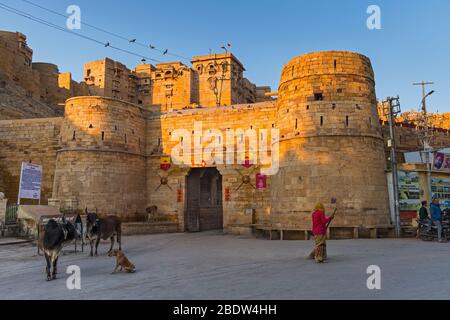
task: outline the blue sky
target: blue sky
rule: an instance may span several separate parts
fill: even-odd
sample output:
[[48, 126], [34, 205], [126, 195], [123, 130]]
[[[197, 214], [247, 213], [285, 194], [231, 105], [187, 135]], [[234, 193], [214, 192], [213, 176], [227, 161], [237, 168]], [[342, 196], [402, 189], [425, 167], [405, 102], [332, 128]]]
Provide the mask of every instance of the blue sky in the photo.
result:
[[[424, 80], [437, 83], [431, 88], [437, 92], [427, 101], [430, 111], [450, 112], [450, 24], [447, 19], [450, 12], [450, 0], [375, 0], [371, 1], [361, 0], [296, 0], [236, 0], [220, 1], [208, 0], [174, 1], [114, 0], [30, 0], [36, 3], [62, 13], [72, 4], [80, 6], [83, 21], [145, 43], [150, 43], [186, 57], [208, 54], [210, 48], [214, 52], [223, 52], [220, 48], [224, 43], [232, 42], [232, 51], [244, 64], [247, 70], [246, 77], [258, 85], [270, 85], [276, 91], [283, 65], [296, 56], [306, 52], [328, 50], [346, 50], [360, 52], [370, 57], [375, 71], [377, 84], [377, 95], [379, 99], [399, 94], [403, 111], [418, 107], [421, 99], [421, 88], [412, 86], [413, 82]], [[82, 77], [83, 63], [107, 56], [123, 62], [131, 68], [138, 64], [140, 59], [38, 24], [0, 9], [0, 29], [23, 32], [27, 35], [29, 44], [34, 50], [34, 61], [47, 61], [59, 65], [60, 71], [71, 71], [77, 81]], [[128, 43], [84, 26], [79, 32], [105, 42], [163, 61], [172, 61], [177, 59]], [[36, 8], [20, 0], [0, 0], [4, 4], [17, 8], [64, 27], [65, 19]], [[371, 3], [381, 7], [382, 30], [369, 30], [366, 26], [367, 15], [366, 10]]]

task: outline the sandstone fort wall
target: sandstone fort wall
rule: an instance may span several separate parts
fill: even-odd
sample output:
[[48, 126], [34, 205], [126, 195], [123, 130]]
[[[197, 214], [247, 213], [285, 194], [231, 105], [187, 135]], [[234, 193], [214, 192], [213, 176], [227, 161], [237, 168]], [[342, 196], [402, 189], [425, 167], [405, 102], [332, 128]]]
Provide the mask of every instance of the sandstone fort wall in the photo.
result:
[[12, 203], [17, 202], [21, 164], [23, 162], [29, 162], [42, 165], [43, 169], [43, 174], [41, 204], [47, 204], [47, 200], [52, 197], [52, 191], [56, 161], [56, 153], [59, 147], [59, 137], [62, 118], [45, 118], [41, 119], [11, 120], [4, 120], [0, 121], [0, 174], [3, 178], [3, 186], [2, 191], [4, 191], [7, 199]]

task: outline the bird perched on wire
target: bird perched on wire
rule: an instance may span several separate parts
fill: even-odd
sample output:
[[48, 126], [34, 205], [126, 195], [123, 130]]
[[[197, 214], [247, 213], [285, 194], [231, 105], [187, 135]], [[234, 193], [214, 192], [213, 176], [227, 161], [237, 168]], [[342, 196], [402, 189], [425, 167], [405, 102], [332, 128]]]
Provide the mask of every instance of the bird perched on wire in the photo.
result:
[[109, 47], [110, 45], [109, 41], [108, 43], [105, 44], [105, 47]]
[[155, 49], [155, 46], [154, 46], [150, 44], [149, 43], [149, 47], [152, 49]]

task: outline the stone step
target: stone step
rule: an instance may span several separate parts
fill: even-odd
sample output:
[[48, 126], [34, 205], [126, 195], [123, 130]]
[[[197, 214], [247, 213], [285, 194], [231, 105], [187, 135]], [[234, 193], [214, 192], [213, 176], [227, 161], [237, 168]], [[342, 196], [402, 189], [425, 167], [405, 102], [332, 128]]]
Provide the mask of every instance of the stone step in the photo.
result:
[[178, 223], [172, 222], [160, 222], [150, 223], [132, 222], [127, 223], [122, 223], [122, 235], [134, 235], [147, 234], [170, 233], [174, 233], [179, 232], [178, 227]]
[[14, 237], [19, 235], [19, 228], [18, 224], [13, 224], [4, 226], [3, 227], [0, 231], [0, 236], [3, 237]]

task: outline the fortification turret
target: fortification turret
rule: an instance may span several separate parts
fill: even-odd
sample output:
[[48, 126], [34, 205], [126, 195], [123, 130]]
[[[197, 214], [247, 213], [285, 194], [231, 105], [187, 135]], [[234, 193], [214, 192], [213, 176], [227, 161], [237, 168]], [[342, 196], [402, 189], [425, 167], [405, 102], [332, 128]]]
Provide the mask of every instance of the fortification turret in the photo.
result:
[[79, 208], [90, 207], [97, 207], [100, 213], [115, 213], [123, 216], [141, 212], [145, 209], [146, 189], [144, 152], [145, 146], [145, 121], [139, 106], [111, 98], [99, 97], [75, 97], [66, 101], [64, 120], [61, 129], [61, 136], [60, 140], [61, 148], [58, 152], [53, 191], [53, 197], [62, 201], [69, 199], [77, 199]]
[[332, 51], [306, 54], [292, 60], [283, 69], [279, 89], [277, 126], [280, 130], [280, 171], [273, 179], [272, 198], [277, 200], [273, 202], [272, 218], [284, 224], [294, 224], [300, 227], [310, 228], [310, 214], [316, 202], [322, 202], [329, 205], [331, 196], [337, 198], [340, 212], [335, 221], [334, 226], [384, 225], [389, 223], [388, 195], [386, 186], [384, 148], [376, 105], [374, 75], [369, 58], [356, 53]]

